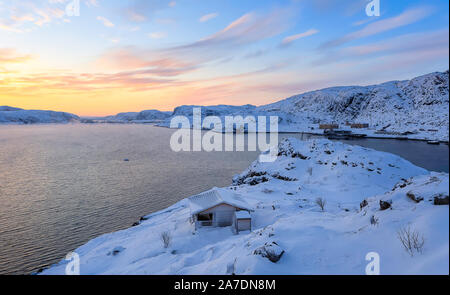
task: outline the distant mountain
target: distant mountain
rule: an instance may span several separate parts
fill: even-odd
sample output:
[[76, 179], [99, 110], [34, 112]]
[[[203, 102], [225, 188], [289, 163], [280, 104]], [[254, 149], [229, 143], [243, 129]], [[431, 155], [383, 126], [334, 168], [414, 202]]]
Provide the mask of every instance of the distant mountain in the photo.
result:
[[17, 111], [22, 110], [24, 109], [17, 108], [6, 106], [0, 106], [0, 111]]
[[120, 113], [116, 115], [99, 118], [98, 119], [106, 121], [112, 121], [133, 122], [143, 122], [141, 121], [150, 122], [159, 122], [168, 118], [169, 118], [172, 112], [163, 112], [156, 110], [147, 110], [139, 112], [128, 112]]
[[251, 113], [256, 110], [256, 106], [251, 105], [235, 106], [227, 105], [205, 106], [184, 105], [176, 108], [171, 116], [183, 116], [192, 117], [193, 113], [193, 108], [201, 108], [202, 117], [209, 116], [215, 116], [220, 117], [236, 113]]
[[24, 124], [47, 123], [62, 123], [75, 122], [79, 121], [79, 117], [73, 114], [63, 112], [59, 112], [38, 110], [23, 110], [23, 109], [6, 106], [0, 106], [0, 124]]
[[395, 132], [407, 132], [439, 130], [448, 141], [449, 115], [449, 71], [445, 72], [436, 72], [405, 81], [393, 81], [371, 86], [364, 86], [336, 87], [300, 94], [275, 103], [260, 107], [257, 111], [260, 111], [287, 116], [288, 121], [283, 123], [287, 125], [327, 123], [333, 122], [342, 124], [346, 122], [369, 123], [372, 128]]
[[202, 116], [203, 118], [207, 116], [213, 116], [224, 117], [222, 116], [238, 113], [251, 114], [256, 110], [256, 106], [251, 105], [237, 106], [224, 105], [210, 106], [183, 105], [175, 108], [173, 112], [163, 112], [156, 110], [147, 110], [139, 112], [130, 112], [120, 113], [116, 115], [99, 118], [95, 118], [96, 121], [111, 122], [137, 123], [146, 122], [150, 122], [157, 123], [161, 126], [170, 126], [170, 119], [177, 116], [183, 116], [188, 117], [192, 124], [193, 108], [201, 108]]
[[[371, 86], [351, 86], [335, 87], [309, 92], [291, 97], [278, 102], [258, 107], [249, 105], [241, 106], [229, 106], [223, 105], [202, 107], [202, 117], [209, 115], [223, 117], [229, 115], [279, 116], [279, 130], [293, 132], [308, 132], [321, 133], [317, 128], [317, 124], [330, 123], [336, 123], [343, 127], [347, 123], [367, 123], [371, 127], [363, 132], [370, 136], [391, 137], [405, 135], [411, 138], [448, 140], [449, 128], [449, 71], [444, 72], [436, 72], [405, 81], [393, 81]], [[180, 106], [175, 109], [172, 116], [184, 115], [191, 119], [192, 115], [192, 109], [200, 106]], [[171, 116], [160, 125], [169, 126]]]
[[[228, 115], [279, 116], [279, 131], [302, 132], [311, 132], [318, 133], [317, 124], [326, 123], [336, 123], [343, 126], [347, 123], [367, 123], [371, 127], [363, 131], [369, 136], [391, 136], [404, 135], [411, 138], [424, 139], [435, 139], [448, 141], [449, 135], [449, 71], [432, 73], [404, 81], [393, 81], [371, 86], [348, 86], [328, 88], [296, 95], [278, 102], [258, 107], [252, 105], [234, 106], [227, 105], [205, 106], [184, 105], [175, 108], [173, 112], [163, 112], [156, 110], [147, 110], [140, 112], [120, 113], [116, 115], [99, 118], [80, 120], [86, 123], [100, 122], [141, 123], [155, 123], [161, 126], [170, 126], [171, 117], [180, 116], [187, 116], [192, 123], [193, 108], [200, 107], [202, 111], [202, 119], [206, 116], [216, 116], [222, 118]], [[0, 107], [0, 123], [57, 123], [78, 120], [77, 116], [71, 114], [46, 111], [28, 111], [10, 107]]]

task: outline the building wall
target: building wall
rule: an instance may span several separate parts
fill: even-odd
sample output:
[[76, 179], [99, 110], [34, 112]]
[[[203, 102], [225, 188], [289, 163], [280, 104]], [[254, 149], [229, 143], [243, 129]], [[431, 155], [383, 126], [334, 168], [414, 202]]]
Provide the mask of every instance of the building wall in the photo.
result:
[[251, 230], [251, 220], [241, 219], [243, 220], [237, 220], [237, 229], [238, 231], [242, 231]]
[[213, 225], [216, 226], [229, 226], [233, 224], [234, 216], [236, 209], [235, 207], [230, 206], [226, 204], [222, 204], [204, 211], [201, 213], [213, 213]]
[[337, 124], [320, 124], [319, 127], [319, 129], [338, 129], [339, 127], [339, 125]]
[[351, 128], [368, 128], [369, 126], [369, 124], [365, 123], [357, 123], [355, 124], [351, 124]]

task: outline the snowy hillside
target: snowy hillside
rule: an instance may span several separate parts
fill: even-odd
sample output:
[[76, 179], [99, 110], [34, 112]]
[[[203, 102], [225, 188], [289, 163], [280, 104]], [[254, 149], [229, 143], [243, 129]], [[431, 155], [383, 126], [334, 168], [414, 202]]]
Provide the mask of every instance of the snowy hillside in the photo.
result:
[[432, 140], [448, 141], [449, 135], [449, 80], [448, 71], [443, 73], [438, 72], [425, 75], [406, 81], [394, 81], [372, 86], [359, 86], [337, 87], [314, 91], [294, 96], [272, 104], [256, 107], [250, 105], [240, 106], [185, 106], [177, 107], [172, 115], [159, 125], [164, 126], [170, 126], [170, 120], [175, 116], [187, 116], [192, 124], [192, 112], [194, 107], [202, 107], [202, 119], [206, 116], [217, 116], [221, 118], [228, 115], [240, 115], [244, 117], [248, 115], [259, 116], [279, 116], [279, 130], [283, 132], [307, 132], [320, 134], [324, 131], [318, 129], [318, 124], [337, 123], [343, 128], [347, 128], [346, 123], [368, 123], [370, 128], [354, 129], [355, 133], [362, 133], [374, 137], [403, 137]]
[[37, 110], [26, 110], [5, 106], [0, 106], [0, 124], [4, 123], [9, 124], [24, 124], [47, 123], [65, 123], [78, 121], [79, 117], [70, 113], [49, 111]]
[[[252, 209], [252, 230], [235, 235], [230, 227], [196, 229], [190, 221], [190, 210], [186, 199], [179, 202], [169, 208], [142, 218], [140, 224], [129, 229], [101, 236], [75, 250], [80, 256], [81, 274], [337, 274], [364, 274], [367, 263], [365, 257], [368, 252], [377, 252], [380, 256], [380, 274], [448, 274], [449, 264], [449, 211], [448, 207], [449, 175], [445, 173], [431, 173], [395, 155], [323, 139], [307, 141], [289, 139], [280, 143], [278, 159], [272, 163], [262, 163], [255, 161], [246, 171], [234, 177], [232, 186], [225, 188], [241, 196]], [[416, 248], [406, 249], [399, 238], [404, 236], [406, 231], [418, 237]], [[43, 274], [64, 274], [67, 261], [63, 261], [44, 271]], [[168, 232], [172, 238], [169, 248], [164, 248], [161, 239], [162, 232]], [[323, 211], [317, 201], [318, 197], [325, 201]]]
[[23, 109], [7, 106], [0, 106], [0, 111], [19, 111]]
[[147, 110], [139, 112], [130, 112], [120, 113], [116, 115], [99, 118], [98, 119], [106, 121], [112, 121], [135, 122], [160, 122], [170, 117], [171, 112], [163, 112], [156, 110]]
[[430, 140], [449, 141], [449, 76], [448, 72], [436, 72], [405, 81], [393, 81], [371, 86], [349, 86], [329, 88], [300, 94], [272, 104], [256, 107], [251, 105], [235, 106], [226, 105], [208, 106], [199, 106], [187, 105], [176, 107], [172, 113], [153, 110], [140, 112], [123, 113], [98, 119], [102, 121], [121, 122], [127, 123], [154, 122], [161, 126], [169, 127], [172, 118], [179, 116], [187, 116], [192, 124], [193, 108], [202, 108], [202, 118], [209, 116], [216, 116], [224, 120], [224, 116], [279, 116], [279, 132], [307, 132], [320, 134], [324, 132], [318, 129], [318, 124], [336, 123], [347, 129], [346, 123], [369, 123], [369, 128], [353, 130], [357, 133], [362, 133], [374, 137], [400, 137]]
[[225, 105], [209, 106], [203, 106], [183, 105], [185, 106], [180, 106], [174, 109], [172, 116], [183, 116], [192, 117], [192, 108], [201, 108], [202, 113], [202, 117], [209, 116], [216, 116], [220, 117], [232, 114], [241, 112], [246, 113], [250, 113], [254, 111], [256, 107], [252, 105], [236, 106]]
[[[373, 130], [382, 130], [393, 133], [410, 133], [408, 137], [435, 139], [448, 141], [449, 121], [449, 71], [428, 74], [406, 81], [394, 81], [376, 85], [363, 87], [357, 86], [329, 88], [297, 95], [276, 103], [260, 107], [257, 111], [264, 111], [289, 117], [282, 124], [282, 130], [303, 130], [308, 131], [308, 125], [322, 123], [338, 123], [343, 125], [347, 122], [354, 123], [368, 123]], [[370, 130], [365, 132], [372, 136], [374, 134]]]
[[256, 106], [250, 105], [237, 106], [225, 105], [208, 106], [188, 105], [184, 105], [175, 108], [174, 111], [170, 117], [159, 125], [162, 126], [169, 127], [172, 118], [179, 116], [183, 116], [188, 118], [192, 128], [193, 109], [200, 108], [202, 120], [208, 116], [215, 116], [220, 118], [224, 123], [224, 117], [226, 116], [242, 114], [244, 116], [248, 115], [252, 115], [256, 109]]
[[[192, 124], [193, 108], [200, 107], [202, 111], [202, 119], [206, 116], [216, 116], [222, 119], [227, 115], [256, 116], [279, 116], [279, 131], [322, 133], [318, 128], [318, 124], [337, 123], [342, 127], [347, 123], [369, 123], [369, 128], [353, 130], [374, 137], [405, 137], [419, 139], [449, 141], [449, 71], [428, 74], [406, 81], [394, 81], [372, 86], [354, 86], [336, 87], [319, 90], [297, 95], [275, 103], [258, 107], [250, 105], [236, 106], [223, 105], [211, 106], [197, 106], [187, 105], [178, 107], [172, 112], [163, 112], [156, 110], [122, 113], [112, 116], [83, 120], [87, 123], [103, 122], [144, 123], [156, 123], [161, 126], [169, 127], [171, 119], [176, 116], [187, 116]], [[0, 107], [0, 122], [26, 122], [31, 123], [35, 121], [56, 122], [71, 120], [70, 116], [76, 116], [63, 113], [56, 113], [63, 117], [57, 120], [57, 115], [50, 113], [35, 113], [40, 111], [23, 111], [19, 109]]]

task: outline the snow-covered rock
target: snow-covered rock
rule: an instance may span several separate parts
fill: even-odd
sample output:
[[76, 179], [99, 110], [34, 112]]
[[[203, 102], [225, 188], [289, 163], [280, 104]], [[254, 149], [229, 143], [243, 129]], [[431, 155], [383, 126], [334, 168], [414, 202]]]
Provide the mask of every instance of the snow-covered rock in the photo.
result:
[[51, 123], [62, 123], [75, 122], [79, 121], [79, 117], [73, 114], [63, 112], [59, 112], [38, 110], [25, 110], [6, 106], [2, 106], [0, 109], [0, 123], [19, 124]]
[[266, 258], [270, 261], [274, 263], [278, 262], [281, 258], [285, 252], [283, 249], [280, 248], [276, 242], [272, 242], [270, 243], [265, 243], [265, 245], [258, 248], [252, 253], [255, 255], [259, 255], [262, 257]]
[[[313, 140], [305, 142], [290, 138], [280, 143], [279, 156], [274, 163], [261, 163], [256, 161], [245, 171], [234, 178], [234, 185], [226, 188], [242, 196], [252, 208], [252, 231], [235, 234], [230, 227], [196, 229], [190, 221], [190, 210], [186, 198], [166, 209], [147, 216], [136, 226], [129, 229], [100, 236], [75, 250], [80, 256], [80, 270], [82, 274], [333, 274], [365, 274], [367, 252], [379, 253], [381, 274], [448, 274], [449, 264], [449, 211], [447, 205], [434, 205], [434, 198], [448, 196], [449, 175], [445, 173], [431, 173], [397, 156], [364, 148], [326, 140]], [[420, 249], [412, 253], [406, 251], [399, 238], [399, 234], [408, 230], [426, 241]], [[43, 274], [63, 274], [68, 261], [64, 260], [44, 271]], [[170, 234], [172, 242], [169, 248], [164, 248], [161, 235], [164, 231]], [[379, 203], [389, 200], [392, 206], [386, 210], [380, 210]], [[318, 197], [327, 201], [323, 211], [316, 202]], [[410, 194], [416, 195], [417, 200], [412, 200]]]

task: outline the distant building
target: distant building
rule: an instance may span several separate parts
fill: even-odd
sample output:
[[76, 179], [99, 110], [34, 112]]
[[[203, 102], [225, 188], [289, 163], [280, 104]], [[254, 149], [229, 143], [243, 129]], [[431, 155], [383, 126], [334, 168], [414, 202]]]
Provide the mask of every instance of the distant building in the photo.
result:
[[191, 212], [191, 219], [194, 223], [196, 229], [200, 227], [217, 227], [234, 226], [237, 232], [251, 229], [251, 224], [250, 207], [244, 200], [235, 193], [225, 189], [216, 188], [201, 194], [188, 198]]
[[365, 123], [355, 123], [350, 125], [352, 129], [353, 128], [357, 129], [368, 128], [369, 126], [369, 124]]
[[337, 124], [320, 124], [319, 127], [319, 129], [338, 129], [339, 127], [339, 125]]
[[248, 211], [244, 211], [240, 210], [242, 211], [236, 211], [235, 214], [235, 218], [234, 223], [236, 232], [251, 230], [251, 217], [249, 212]]

